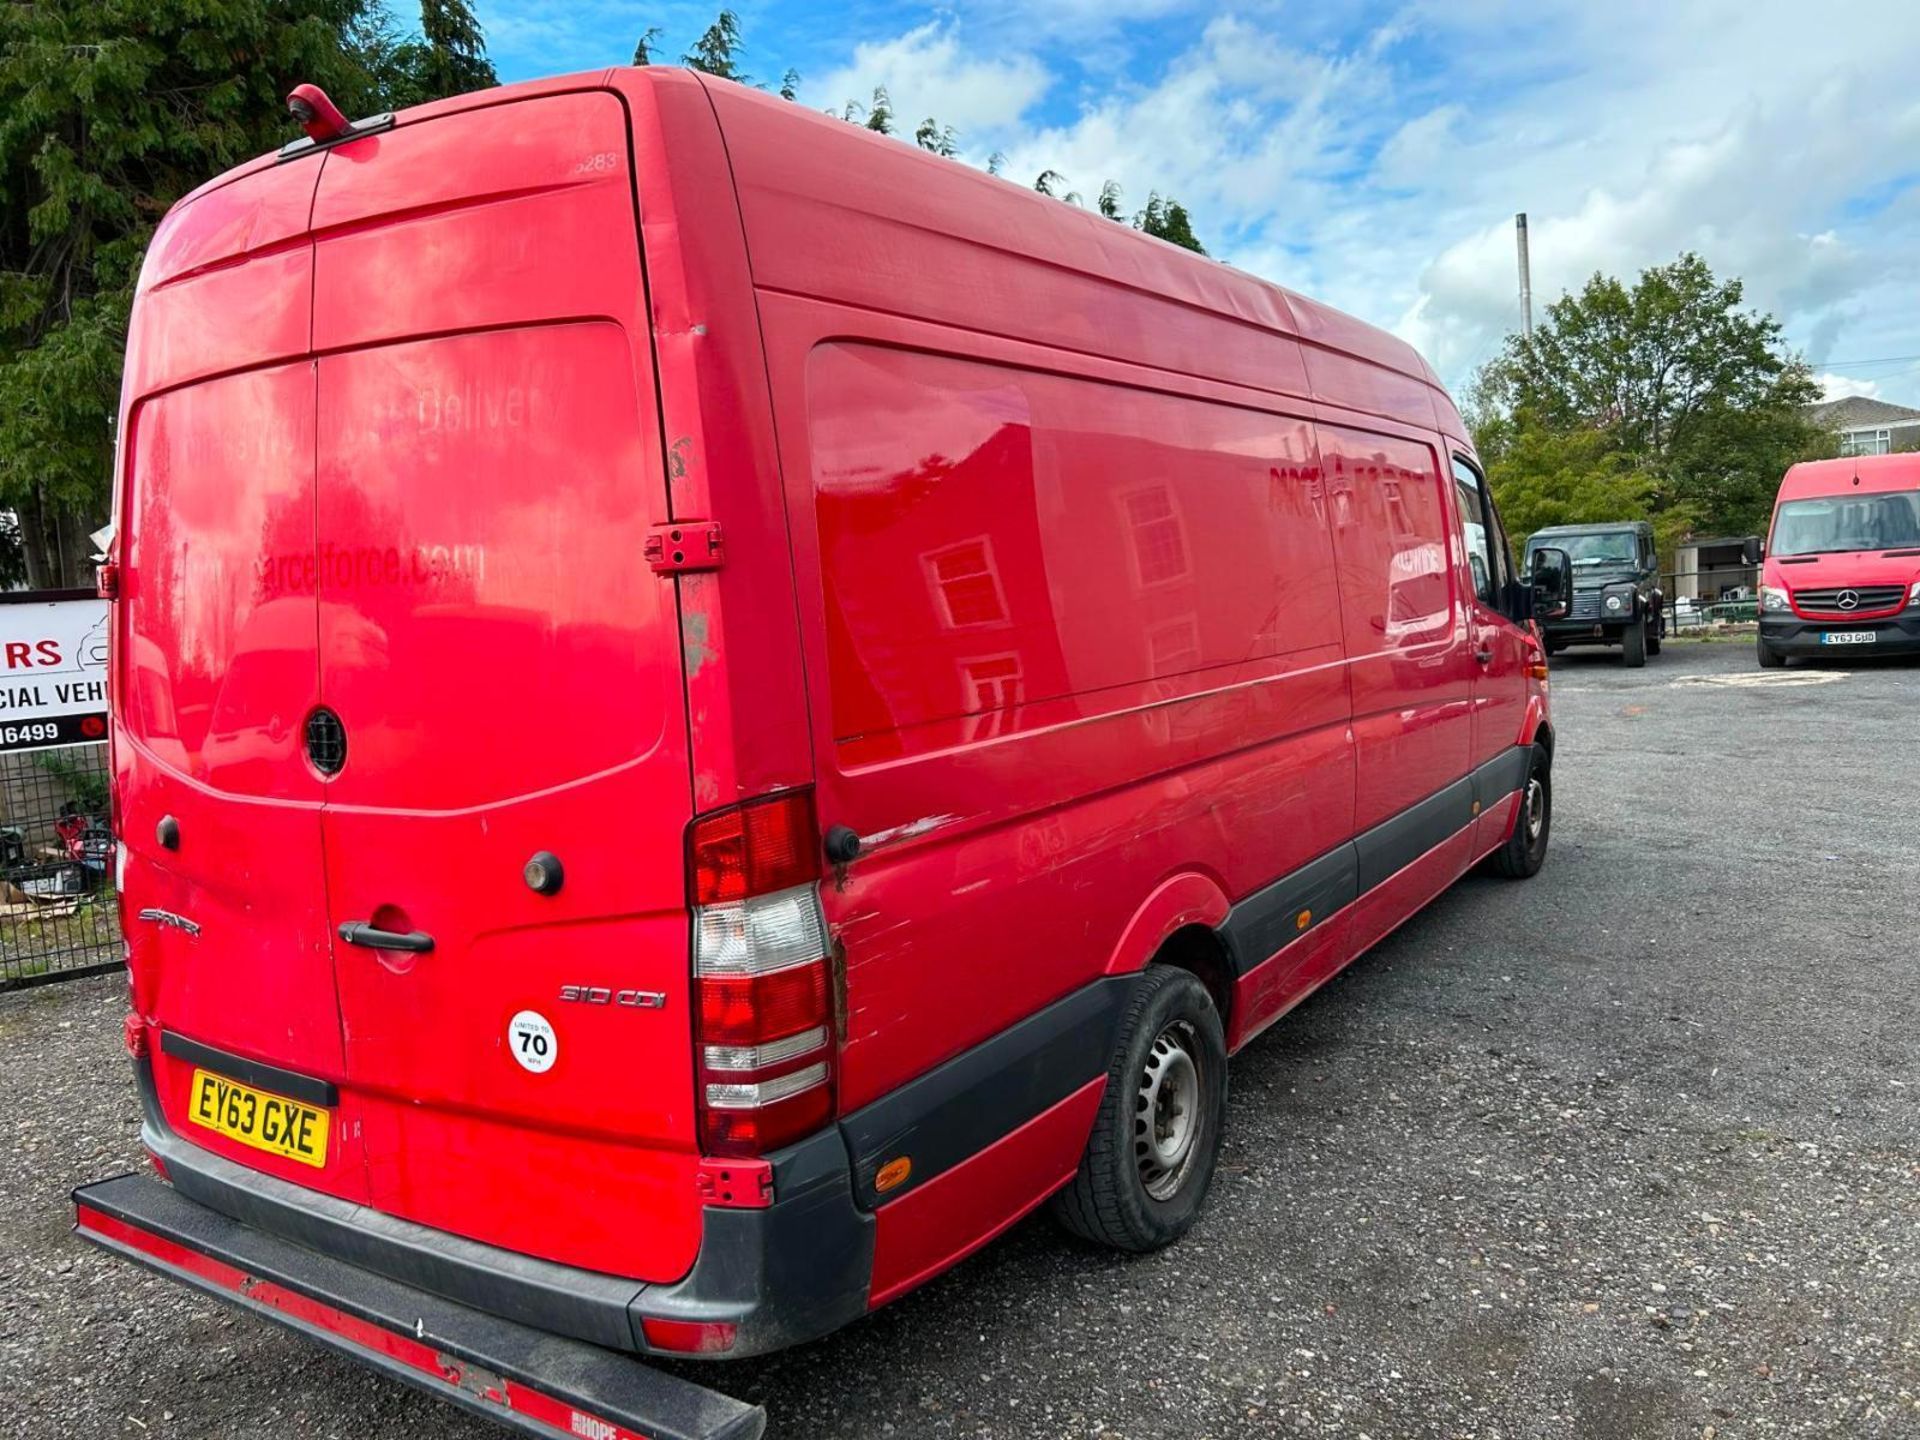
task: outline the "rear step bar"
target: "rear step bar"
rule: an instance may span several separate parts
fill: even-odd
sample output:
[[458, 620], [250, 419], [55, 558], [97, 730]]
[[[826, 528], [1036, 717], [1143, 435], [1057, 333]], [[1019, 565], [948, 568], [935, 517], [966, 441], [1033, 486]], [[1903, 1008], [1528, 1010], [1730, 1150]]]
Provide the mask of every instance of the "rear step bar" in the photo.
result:
[[76, 1231], [82, 1238], [344, 1353], [391, 1376], [529, 1435], [564, 1440], [757, 1440], [765, 1428], [765, 1411], [593, 1345], [559, 1337], [459, 1305], [257, 1231], [183, 1197], [171, 1187], [148, 1177], [128, 1175], [84, 1186], [73, 1193]]

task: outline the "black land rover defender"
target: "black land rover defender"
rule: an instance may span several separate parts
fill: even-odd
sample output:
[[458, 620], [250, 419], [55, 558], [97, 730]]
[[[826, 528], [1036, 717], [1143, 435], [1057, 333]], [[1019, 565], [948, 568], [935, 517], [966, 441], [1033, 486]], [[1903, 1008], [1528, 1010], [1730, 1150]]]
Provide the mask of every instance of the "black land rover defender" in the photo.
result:
[[1549, 654], [1576, 644], [1620, 645], [1627, 667], [1644, 666], [1647, 656], [1659, 654], [1666, 621], [1652, 529], [1646, 521], [1552, 526], [1527, 537], [1528, 565], [1535, 551], [1545, 546], [1565, 550], [1572, 560], [1573, 600], [1567, 615], [1540, 622]]

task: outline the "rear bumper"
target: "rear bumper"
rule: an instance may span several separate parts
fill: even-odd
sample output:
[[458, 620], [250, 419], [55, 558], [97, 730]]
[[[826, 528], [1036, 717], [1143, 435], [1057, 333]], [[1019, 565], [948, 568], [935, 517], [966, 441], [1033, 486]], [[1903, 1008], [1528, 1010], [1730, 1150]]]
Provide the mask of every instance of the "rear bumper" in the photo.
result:
[[702, 1242], [693, 1270], [673, 1284], [650, 1284], [570, 1267], [460, 1238], [260, 1174], [193, 1145], [174, 1132], [162, 1116], [147, 1061], [135, 1061], [144, 1110], [143, 1139], [183, 1200], [274, 1242], [286, 1242], [365, 1275], [440, 1297], [503, 1321], [613, 1350], [690, 1357], [647, 1345], [642, 1324], [649, 1319], [733, 1325], [734, 1346], [711, 1358], [737, 1358], [771, 1351], [825, 1335], [866, 1312], [873, 1267], [873, 1218], [855, 1206], [847, 1148], [835, 1129], [771, 1156], [776, 1200], [763, 1208], [705, 1207]]
[[336, 1349], [383, 1373], [525, 1433], [547, 1438], [590, 1435], [602, 1440], [755, 1440], [764, 1430], [764, 1411], [608, 1351], [569, 1341], [457, 1304], [263, 1233], [187, 1199], [176, 1190], [144, 1176], [122, 1176], [75, 1191], [76, 1230], [83, 1238], [187, 1285]]
[[[1840, 620], [1813, 622], [1794, 616], [1762, 615], [1759, 622], [1760, 639], [1774, 652], [1789, 656], [1822, 656], [1829, 657], [1920, 654], [1920, 610], [1910, 608], [1898, 615], [1881, 620], [1850, 622]], [[1872, 643], [1830, 646], [1820, 638], [1828, 631], [1871, 631], [1877, 635]]]

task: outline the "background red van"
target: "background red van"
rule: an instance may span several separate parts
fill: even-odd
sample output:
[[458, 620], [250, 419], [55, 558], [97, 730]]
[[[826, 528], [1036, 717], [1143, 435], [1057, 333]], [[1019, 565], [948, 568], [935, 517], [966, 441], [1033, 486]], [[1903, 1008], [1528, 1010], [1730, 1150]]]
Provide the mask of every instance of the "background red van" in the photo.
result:
[[[556, 1390], [550, 1336], [620, 1351], [746, 1355], [817, 1336], [913, 1288], [1048, 1199], [1079, 1234], [1140, 1250], [1182, 1234], [1207, 1191], [1225, 1112], [1225, 1058], [1481, 860], [1528, 876], [1548, 845], [1553, 736], [1532, 609], [1456, 408], [1413, 349], [1321, 305], [1015, 186], [746, 89], [679, 70], [618, 70], [465, 96], [246, 165], [188, 197], [161, 226], [142, 274], [129, 343], [116, 512], [115, 779], [145, 1141], [170, 1186], [120, 1179], [79, 1194], [88, 1236], [504, 1418], [644, 1414], [661, 1434], [660, 1396]], [[1566, 558], [1548, 551], [1540, 586], [1562, 600]], [[452, 1339], [420, 1354], [426, 1305]]]
[[1792, 656], [1920, 653], [1920, 453], [1838, 458], [1795, 465], [1782, 480], [1762, 564], [1757, 658], [1761, 668], [1779, 668]]

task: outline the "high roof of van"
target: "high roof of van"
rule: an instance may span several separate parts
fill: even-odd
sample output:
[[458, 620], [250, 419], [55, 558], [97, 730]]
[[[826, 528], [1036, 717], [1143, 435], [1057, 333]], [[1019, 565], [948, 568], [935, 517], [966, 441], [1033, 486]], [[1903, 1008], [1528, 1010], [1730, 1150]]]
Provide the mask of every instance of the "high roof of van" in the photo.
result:
[[[539, 95], [591, 88], [650, 89], [660, 101], [703, 87], [723, 132], [756, 285], [896, 311], [1397, 419], [1438, 429], [1469, 451], [1471, 439], [1437, 375], [1415, 348], [1396, 336], [1301, 294], [1015, 183], [760, 91], [677, 66], [584, 72], [465, 94], [397, 113], [396, 127]], [[1007, 269], [988, 260], [1021, 259], [1054, 277], [1045, 306], [1004, 283]], [[285, 161], [273, 154], [258, 157], [198, 187], [182, 207], [250, 173], [316, 159], [312, 151]], [[1277, 364], [1275, 340], [1297, 346], [1298, 360]]]
[[1874, 456], [1855, 456], [1800, 463], [1790, 468], [1783, 479], [1778, 497], [1780, 501], [1831, 495], [1853, 491], [1880, 492], [1920, 488], [1920, 452]]
[[[797, 293], [823, 294], [926, 317], [951, 309], [958, 324], [1114, 355], [1138, 339], [1140, 362], [1376, 413], [1418, 418], [1465, 442], [1465, 431], [1435, 372], [1406, 341], [1303, 295], [1016, 183], [742, 85], [701, 76], [720, 120], [739, 193], [757, 283]], [[1057, 316], [1036, 316], [1026, 296], [1004, 293], [981, 258], [995, 254], [1039, 261], [1055, 278]], [[1129, 336], [1126, 318], [1107, 326], [1105, 309], [1129, 292], [1227, 323], [1159, 326], [1152, 335]], [[1304, 372], [1290, 375], [1274, 365], [1271, 340], [1256, 346], [1254, 332], [1293, 339], [1300, 345]], [[858, 256], [872, 293], [847, 293], [848, 252]], [[655, 67], [639, 73], [672, 84], [692, 72]], [[1053, 334], [1033, 333], [1046, 319], [1059, 322]], [[814, 232], [831, 238], [825, 244], [806, 243]]]

